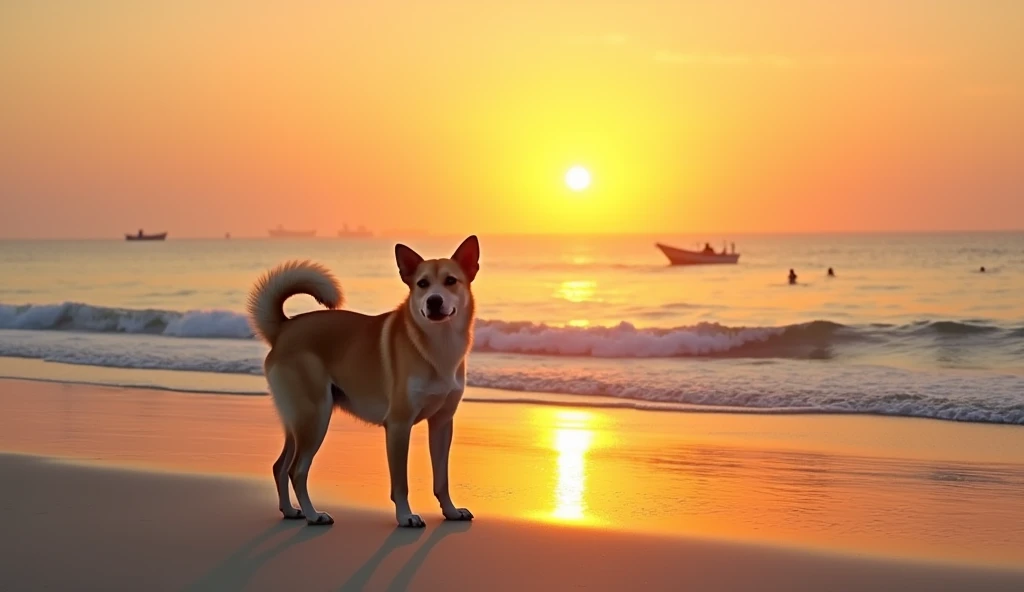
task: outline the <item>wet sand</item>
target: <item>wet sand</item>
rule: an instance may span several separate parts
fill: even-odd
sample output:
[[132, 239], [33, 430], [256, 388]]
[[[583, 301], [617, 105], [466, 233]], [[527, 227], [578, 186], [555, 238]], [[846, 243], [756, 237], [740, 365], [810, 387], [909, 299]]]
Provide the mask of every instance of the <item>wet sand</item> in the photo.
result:
[[269, 468], [279, 447], [279, 428], [267, 398], [178, 393], [0, 380], [0, 450], [41, 456], [0, 457], [4, 527], [0, 589], [76, 588], [176, 590], [279, 589], [289, 583], [310, 590], [574, 588], [613, 590], [642, 585], [649, 590], [672, 589], [1022, 589], [1024, 572], [1008, 571], [1024, 564], [1024, 509], [1018, 501], [1024, 482], [1024, 431], [1017, 427], [866, 417], [687, 414], [468, 403], [459, 410], [452, 460], [452, 495], [479, 517], [472, 525], [443, 524], [430, 491], [425, 429], [416, 428], [409, 467], [413, 507], [428, 522], [427, 530], [411, 532], [393, 528], [382, 432], [338, 415], [310, 476], [313, 501], [338, 519], [335, 526], [321, 529], [279, 520]]

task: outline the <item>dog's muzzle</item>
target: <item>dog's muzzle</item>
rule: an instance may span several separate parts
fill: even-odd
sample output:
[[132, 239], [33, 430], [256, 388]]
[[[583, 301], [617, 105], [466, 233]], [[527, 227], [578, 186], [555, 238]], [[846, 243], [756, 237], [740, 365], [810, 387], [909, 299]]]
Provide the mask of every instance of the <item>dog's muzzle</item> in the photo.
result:
[[456, 312], [456, 308], [452, 307], [449, 311], [445, 311], [443, 296], [435, 295], [431, 295], [426, 300], [426, 309], [423, 314], [430, 320], [436, 322], [440, 322], [445, 321], [452, 317]]

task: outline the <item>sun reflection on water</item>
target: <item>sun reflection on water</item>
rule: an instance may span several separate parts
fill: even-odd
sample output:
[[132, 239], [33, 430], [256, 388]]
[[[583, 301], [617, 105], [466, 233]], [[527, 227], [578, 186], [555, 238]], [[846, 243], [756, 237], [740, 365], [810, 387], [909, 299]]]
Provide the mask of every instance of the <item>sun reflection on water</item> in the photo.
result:
[[573, 281], [563, 281], [556, 292], [556, 297], [563, 299], [567, 301], [577, 303], [595, 300], [596, 282], [589, 280], [575, 280]]

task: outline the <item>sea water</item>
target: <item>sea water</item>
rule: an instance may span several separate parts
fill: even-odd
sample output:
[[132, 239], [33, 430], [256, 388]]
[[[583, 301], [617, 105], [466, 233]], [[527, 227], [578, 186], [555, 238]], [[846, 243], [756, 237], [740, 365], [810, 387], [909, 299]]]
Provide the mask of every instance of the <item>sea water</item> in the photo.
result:
[[[481, 236], [481, 271], [474, 285], [478, 315], [469, 367], [469, 385], [519, 393], [474, 390], [471, 397], [484, 400], [762, 413], [870, 413], [1024, 425], [1024, 233], [731, 236], [741, 257], [738, 265], [670, 267], [653, 242], [697, 249], [704, 236]], [[0, 241], [0, 372], [3, 376], [243, 394], [266, 393], [260, 369], [267, 347], [254, 338], [243, 312], [246, 294], [261, 271], [290, 258], [314, 259], [331, 267], [342, 281], [349, 309], [376, 315], [395, 307], [406, 294], [393, 257], [394, 239], [233, 240], [174, 240], [164, 242], [86, 241]], [[463, 237], [418, 237], [404, 241], [426, 257], [449, 256]], [[317, 308], [311, 298], [295, 297], [285, 305], [289, 315]], [[795, 286], [786, 281], [789, 268], [799, 275]]]

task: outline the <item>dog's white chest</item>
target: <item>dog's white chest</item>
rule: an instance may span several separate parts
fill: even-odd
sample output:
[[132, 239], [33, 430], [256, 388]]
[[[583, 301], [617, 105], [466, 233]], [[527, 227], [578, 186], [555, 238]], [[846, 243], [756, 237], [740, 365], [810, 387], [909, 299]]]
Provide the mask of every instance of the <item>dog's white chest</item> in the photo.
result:
[[411, 398], [423, 398], [446, 397], [449, 393], [464, 391], [464, 379], [453, 374], [452, 376], [447, 378], [437, 377], [433, 377], [429, 379], [413, 376], [408, 379], [407, 388]]
[[450, 395], [456, 394], [460, 397], [464, 389], [464, 378], [454, 375], [448, 378], [434, 377], [427, 379], [416, 377], [410, 377], [407, 384], [410, 401], [417, 410], [416, 416], [418, 420], [426, 419], [436, 414], [446, 403]]

